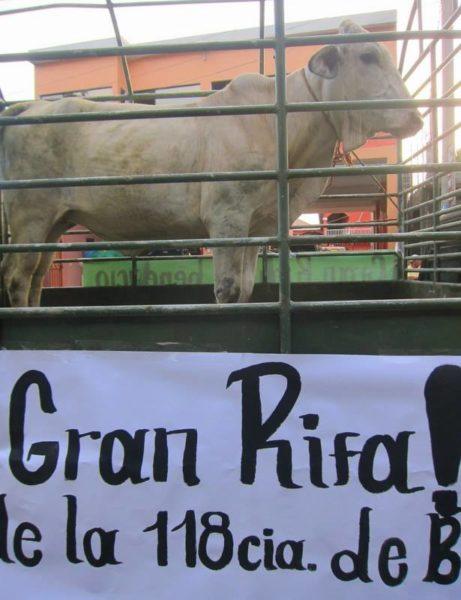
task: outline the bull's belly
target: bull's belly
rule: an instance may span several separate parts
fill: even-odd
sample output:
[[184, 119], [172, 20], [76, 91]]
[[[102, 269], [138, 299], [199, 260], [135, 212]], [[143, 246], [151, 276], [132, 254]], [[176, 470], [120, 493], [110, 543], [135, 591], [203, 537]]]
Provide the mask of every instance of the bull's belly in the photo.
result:
[[128, 190], [121, 188], [111, 188], [92, 190], [90, 194], [76, 194], [71, 204], [72, 221], [87, 227], [98, 236], [109, 240], [188, 239], [209, 236], [200, 218], [199, 199], [185, 190], [183, 195], [160, 194], [140, 186]]
[[157, 240], [168, 239], [188, 239], [204, 237], [208, 237], [208, 234], [202, 223], [189, 221], [185, 224], [183, 221], [169, 222], [157, 219], [154, 215], [146, 213], [140, 214], [140, 218], [133, 222], [131, 212], [120, 211], [119, 216], [120, 222], [116, 223], [109, 220], [110, 216], [102, 214], [85, 216], [75, 219], [79, 225], [83, 225], [100, 237], [110, 240], [144, 240], [153, 239]]

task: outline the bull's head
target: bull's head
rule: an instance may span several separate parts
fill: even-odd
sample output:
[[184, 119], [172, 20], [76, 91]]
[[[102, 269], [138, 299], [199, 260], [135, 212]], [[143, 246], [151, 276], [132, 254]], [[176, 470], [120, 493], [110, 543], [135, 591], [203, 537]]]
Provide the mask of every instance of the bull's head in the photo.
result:
[[[322, 100], [411, 99], [408, 91], [387, 49], [381, 44], [370, 42], [325, 46], [311, 58], [308, 64], [309, 71], [320, 78]], [[366, 140], [378, 131], [383, 131], [401, 138], [413, 135], [422, 128], [422, 120], [417, 109], [371, 109], [344, 111], [333, 111], [329, 114], [343, 142], [345, 150], [349, 151], [362, 145]], [[349, 20], [341, 22], [339, 33], [367, 33], [366, 30]]]

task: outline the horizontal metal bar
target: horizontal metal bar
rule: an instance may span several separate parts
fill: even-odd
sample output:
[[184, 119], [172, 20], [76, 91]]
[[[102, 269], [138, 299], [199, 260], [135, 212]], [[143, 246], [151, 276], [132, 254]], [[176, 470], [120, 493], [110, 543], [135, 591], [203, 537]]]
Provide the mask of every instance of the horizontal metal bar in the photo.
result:
[[426, 172], [433, 172], [448, 173], [461, 171], [461, 163], [428, 163], [417, 165], [401, 165], [397, 164], [354, 166], [350, 167], [346, 166], [341, 166], [322, 168], [298, 169], [290, 169], [287, 176], [292, 179], [296, 178], [340, 176], [372, 175], [378, 175]]
[[29, 180], [0, 180], [0, 189], [30, 189], [72, 187], [99, 186], [126, 185], [137, 185], [161, 183], [219, 182], [220, 181], [242, 181], [275, 180], [277, 177], [277, 171], [242, 171], [238, 172], [212, 172], [196, 173], [120, 176], [83, 177], [69, 178], [53, 178]]
[[316, 102], [303, 102], [287, 104], [287, 111], [292, 112], [319, 111], [350, 110], [359, 110], [371, 108], [379, 109], [427, 107], [456, 107], [461, 105], [461, 98], [442, 98], [438, 99], [397, 99], [375, 100], [322, 101]]
[[436, 68], [433, 73], [431, 72], [430, 76], [412, 93], [412, 97], [416, 97], [425, 87], [431, 83], [432, 76], [443, 70], [454, 58], [461, 49], [461, 43], [451, 52], [449, 54]]
[[421, 299], [394, 299], [372, 300], [329, 301], [314, 302], [292, 302], [292, 312], [320, 312], [324, 313], [333, 312], [341, 312], [345, 311], [350, 312], [379, 311], [397, 310], [402, 311], [426, 310], [441, 311], [461, 309], [461, 298], [425, 298]]
[[205, 4], [209, 4], [232, 3], [236, 1], [238, 3], [243, 3], [260, 2], [260, 0], [149, 0], [145, 1], [129, 2], [117, 2], [113, 5], [120, 8], [124, 7], [137, 6], [137, 7], [144, 6], [157, 6], [184, 5]]
[[394, 31], [372, 32], [353, 34], [314, 34], [306, 36], [285, 36], [283, 42], [284, 46], [288, 47], [336, 44], [394, 41], [403, 40], [430, 39], [434, 38], [441, 39], [456, 39], [461, 38], [461, 30], [439, 30], [409, 31]]
[[290, 244], [297, 245], [304, 245], [343, 242], [349, 243], [362, 242], [392, 242], [418, 240], [436, 241], [453, 240], [461, 240], [461, 231], [433, 232], [384, 233], [372, 234], [341, 234], [324, 236], [322, 235], [296, 236], [289, 237]]
[[0, 253], [12, 253], [60, 251], [111, 250], [146, 250], [158, 248], [220, 247], [229, 246], [255, 246], [278, 243], [278, 238], [274, 236], [268, 237], [216, 238], [165, 240], [121, 241], [73, 242], [18, 244], [0, 244]]
[[127, 45], [122, 48], [115, 46], [111, 47], [89, 48], [66, 50], [41, 50], [4, 54], [0, 54], [0, 63], [24, 61], [31, 62], [71, 60], [75, 59], [100, 57], [139, 56], [197, 52], [225, 50], [236, 50], [270, 48], [274, 48], [275, 42], [271, 37], [263, 40], [256, 38], [249, 40], [239, 40], [223, 42], [179, 43], [145, 44]]
[[328, 229], [349, 228], [353, 228], [385, 226], [393, 226], [398, 225], [398, 220], [386, 220], [384, 221], [370, 221], [356, 222], [336, 223], [322, 223], [318, 225], [309, 225], [296, 227], [292, 227], [292, 229], [303, 229], [301, 230], [310, 229]]
[[53, 261], [54, 264], [69, 263], [92, 263], [115, 262], [123, 262], [127, 261], [131, 262], [135, 261], [136, 263], [151, 260], [159, 261], [170, 260], [187, 260], [192, 258], [196, 259], [205, 260], [212, 259], [212, 255], [158, 255], [154, 256], [150, 255], [122, 256], [99, 256], [85, 257], [79, 256], [68, 258], [55, 258]]
[[[135, 92], [132, 94], [89, 96], [77, 96], [77, 89], [75, 95], [52, 98], [43, 97], [38, 100], [45, 100], [49, 102], [55, 102], [67, 98], [81, 98], [95, 102], [117, 101], [121, 102], [126, 101], [131, 101], [140, 103], [159, 99], [196, 98], [206, 97], [216, 93], [216, 90], [200, 90], [184, 92], [161, 92], [153, 93]], [[10, 101], [0, 100], [0, 106], [11, 106], [19, 102], [26, 103], [34, 102], [38, 99], [30, 99]]]
[[[428, 268], [416, 268], [412, 269], [410, 268], [405, 269], [405, 272], [423, 272], [421, 273], [428, 272], [432, 273], [435, 272], [442, 272], [457, 273], [461, 273], [461, 268], [441, 267], [432, 267]], [[437, 254], [437, 259], [439, 258], [439, 254]]]
[[10, 126], [32, 124], [67, 123], [74, 122], [83, 122], [104, 121], [183, 117], [196, 117], [262, 114], [271, 113], [275, 113], [276, 109], [275, 105], [265, 105], [231, 106], [203, 107], [157, 108], [142, 110], [129, 110], [88, 112], [46, 115], [22, 117], [0, 117], [0, 126]]
[[[0, 190], [21, 189], [34, 189], [97, 186], [134, 185], [169, 183], [211, 182], [277, 180], [278, 174], [277, 170], [258, 171], [219, 172], [145, 175], [62, 178], [49, 178], [22, 180], [0, 180]], [[437, 172], [448, 173], [461, 171], [461, 163], [427, 163], [420, 165], [399, 165], [393, 164], [344, 167], [339, 166], [331, 167], [299, 169], [288, 169], [287, 174], [289, 179], [310, 178], [336, 176], [346, 176], [388, 174]]]
[[180, 98], [184, 99], [191, 98], [200, 98], [209, 96], [216, 92], [216, 90], [189, 90], [191, 91], [175, 92], [133, 92], [133, 94], [111, 95], [84, 97], [87, 99], [94, 101], [124, 101], [128, 100], [133, 101], [150, 101], [160, 99], [175, 99]]
[[441, 177], [446, 174], [440, 173], [435, 173], [435, 174], [423, 181], [417, 184], [414, 184], [408, 187], [403, 189], [399, 194], [401, 196], [408, 194], [414, 193], [414, 192], [435, 182]]
[[[106, 257], [102, 256], [84, 257], [78, 256], [70, 258], [58, 258], [53, 260], [54, 264], [69, 263], [93, 263], [116, 262], [127, 262], [159, 261], [177, 260], [181, 261], [193, 259], [204, 260], [212, 260], [212, 255], [157, 255], [153, 256], [149, 255], [139, 255], [135, 256], [124, 256]], [[389, 255], [393, 253], [388, 250], [373, 250], [375, 251], [363, 252], [359, 251], [335, 252], [333, 256], [357, 256], [370, 255], [375, 256], [380, 254]], [[320, 256], [331, 256], [331, 251], [320, 251], [298, 252], [294, 255], [303, 257]], [[278, 252], [270, 251], [265, 256], [278, 257]]]
[[[406, 243], [404, 248], [409, 249], [418, 248], [422, 246], [433, 245], [434, 243], [434, 240], [430, 241], [431, 240], [425, 240], [427, 241], [414, 242]], [[440, 243], [445, 240], [436, 239], [435, 241], [438, 241]], [[454, 238], [447, 238], [447, 241], [449, 241]], [[436, 234], [441, 232], [433, 232], [436, 233]]]
[[[129, 3], [117, 2], [113, 3], [113, 8], [146, 7], [165, 6], [186, 5], [209, 4], [232, 3], [246, 3], [259, 2], [259, 0], [158, 0], [154, 1], [150, 1], [130, 2]], [[53, 9], [107, 9], [107, 4], [101, 4], [79, 3], [73, 2], [62, 2], [54, 4], [45, 4], [4, 10], [0, 12], [0, 17], [3, 16], [36, 11], [43, 11]]]
[[[257, 38], [250, 40], [237, 40], [224, 42], [167, 43], [127, 45], [122, 48], [118, 47], [64, 50], [42, 50], [4, 54], [0, 54], [0, 63], [8, 62], [27, 61], [31, 62], [61, 60], [89, 57], [130, 56], [137, 56], [155, 54], [165, 54], [222, 50], [275, 48], [276, 42], [274, 38], [261, 39]], [[461, 30], [429, 30], [420, 32], [385, 32], [350, 34], [313, 35], [301, 37], [290, 37], [283, 40], [284, 47], [313, 46], [328, 44], [359, 43], [374, 41], [392, 41], [402, 39], [430, 39], [436, 37], [442, 39], [456, 39], [461, 38]]]
[[[430, 205], [432, 206], [434, 202], [439, 202], [456, 196], [461, 194], [461, 189], [456, 189], [458, 190], [453, 190], [446, 193], [442, 195], [427, 200], [410, 207], [405, 207], [403, 212], [407, 213], [411, 211], [418, 210], [426, 206]], [[408, 220], [405, 222], [409, 222]]]
[[[460, 212], [461, 212], [461, 205], [457, 205], [459, 206], [454, 206], [446, 208], [433, 212], [429, 212], [421, 216], [405, 220], [406, 225], [414, 223], [423, 221], [429, 217], [434, 216], [438, 216]], [[461, 190], [459, 193], [461, 194]]]
[[103, 4], [78, 3], [74, 2], [60, 2], [62, 3], [50, 4], [45, 4], [33, 6], [27, 6], [16, 8], [1, 10], [0, 13], [0, 17], [5, 16], [31, 12], [42, 11], [53, 9], [64, 9], [68, 8], [77, 9], [107, 9], [107, 5]]
[[403, 161], [402, 164], [406, 164], [434, 146], [438, 142], [442, 140], [458, 130], [461, 126], [461, 122], [459, 122], [454, 125], [432, 139]]
[[344, 199], [379, 198], [383, 199], [387, 197], [395, 196], [398, 194], [379, 192], [375, 193], [371, 193], [343, 194], [322, 194], [318, 199]]
[[[404, 260], [409, 261], [422, 259], [433, 259], [435, 255], [431, 254], [416, 254], [414, 255], [408, 255], [404, 257]], [[437, 258], [456, 258], [461, 257], [461, 252], [437, 252]]]
[[[276, 105], [268, 104], [252, 105], [218, 106], [206, 107], [198, 106], [167, 108], [156, 108], [141, 110], [130, 110], [87, 112], [25, 116], [0, 116], [0, 126], [16, 126], [30, 124], [36, 124], [128, 120], [155, 118], [194, 117], [241, 115], [274, 114], [278, 111]], [[461, 97], [437, 100], [373, 100], [318, 102], [311, 102], [290, 104], [286, 106], [288, 112], [305, 112], [309, 111], [318, 112], [323, 111], [376, 109], [418, 107], [417, 106], [447, 107], [461, 106]]]
[[[0, 308], [0, 319], [55, 318], [69, 318], [158, 317], [183, 314], [201, 314], [210, 315], [233, 314], [277, 314], [280, 308], [280, 302], [272, 303], [218, 304], [166, 305], [162, 305], [66, 307], [14, 308]], [[309, 312], [350, 312], [401, 310], [405, 311], [424, 310], [434, 311], [457, 310], [461, 308], [461, 298], [425, 298], [418, 299], [364, 300], [334, 301], [291, 302], [290, 308], [292, 313]]]
[[0, 320], [7, 318], [16, 318], [20, 319], [35, 318], [100, 318], [105, 317], [109, 318], [116, 317], [163, 317], [171, 315], [195, 315], [204, 314], [208, 315], [257, 314], [276, 314], [279, 310], [279, 302], [271, 303], [223, 304], [194, 304], [172, 305], [94, 306], [65, 307], [15, 308], [0, 308]]
[[[272, 236], [270, 237], [212, 238], [170, 240], [116, 241], [39, 243], [5, 244], [0, 244], [0, 253], [50, 252], [61, 251], [110, 250], [147, 250], [157, 248], [224, 247], [278, 245], [280, 241], [278, 237]], [[377, 241], [438, 241], [461, 240], [461, 231], [431, 232], [386, 233], [374, 234], [353, 234], [290, 236], [288, 240], [289, 244], [298, 246], [309, 245], [313, 243], [323, 243]]]
[[95, 235], [88, 229], [80, 229], [78, 230], [70, 230], [66, 231], [63, 235], [86, 235], [90, 234], [91, 235]]
[[439, 230], [443, 231], [451, 229], [460, 225], [461, 225], [461, 221], [453, 221], [447, 220], [447, 221], [435, 226], [422, 228], [418, 230], [422, 232], [429, 231]]
[[[413, 223], [417, 223], [429, 217], [449, 214], [454, 212], [461, 211], [461, 204], [456, 206], [452, 206], [438, 210], [432, 210], [425, 213], [419, 217], [415, 217], [410, 219], [406, 219], [405, 222], [406, 224]], [[459, 196], [461, 197], [461, 190], [459, 190], [458, 193], [454, 192], [450, 192], [449, 194], [444, 194], [444, 196], [452, 197]], [[441, 200], [438, 198], [433, 198], [432, 205]], [[419, 205], [418, 204], [413, 210], [419, 210]]]
[[152, 0], [148, 1], [127, 2], [113, 2], [114, 7], [122, 8], [136, 6], [134, 7], [153, 6], [163, 6], [186, 5], [209, 4], [232, 3], [247, 3], [258, 2], [261, 0]]
[[453, 221], [448, 220], [445, 222], [443, 222], [438, 225], [436, 225], [435, 229], [437, 230], [441, 230], [452, 229], [450, 228], [461, 226], [461, 220]]
[[[458, 81], [457, 83], [452, 86], [441, 96], [440, 95], [438, 99], [442, 100], [445, 99], [452, 98], [454, 93], [459, 89], [461, 85], [461, 81]], [[419, 115], [424, 119], [425, 117], [429, 115], [433, 108], [429, 108]]]

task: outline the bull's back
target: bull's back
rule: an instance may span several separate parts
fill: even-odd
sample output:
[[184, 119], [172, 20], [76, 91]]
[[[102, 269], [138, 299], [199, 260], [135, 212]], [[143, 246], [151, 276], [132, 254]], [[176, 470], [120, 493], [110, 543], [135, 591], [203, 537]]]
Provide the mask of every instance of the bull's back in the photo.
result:
[[[68, 123], [16, 126], [4, 129], [3, 146], [5, 157], [5, 178], [10, 179], [29, 179], [131, 175], [201, 171], [199, 146], [193, 120], [149, 120], [140, 120]], [[171, 184], [167, 185], [155, 185], [76, 187], [53, 191], [43, 190], [35, 194], [45, 204], [51, 204], [61, 211], [67, 211], [75, 222], [86, 225], [104, 237], [118, 238], [157, 237], [203, 234], [203, 227], [200, 221], [200, 184], [184, 185]], [[101, 104], [79, 99], [65, 99], [53, 102], [38, 102], [22, 107], [14, 113], [24, 116], [117, 110], [135, 111], [153, 107], [112, 103]], [[18, 191], [7, 194], [9, 203], [21, 203], [32, 197], [33, 191]]]
[[[4, 128], [3, 143], [7, 178], [79, 177], [113, 175], [147, 174], [155, 172], [182, 172], [198, 170], [197, 146], [199, 134], [194, 119], [153, 119], [27, 125]], [[134, 112], [152, 107], [145, 105], [114, 103], [98, 103], [76, 98], [69, 98], [51, 102], [40, 101], [12, 108], [12, 114], [23, 116], [42, 116], [59, 114], [113, 111]]]

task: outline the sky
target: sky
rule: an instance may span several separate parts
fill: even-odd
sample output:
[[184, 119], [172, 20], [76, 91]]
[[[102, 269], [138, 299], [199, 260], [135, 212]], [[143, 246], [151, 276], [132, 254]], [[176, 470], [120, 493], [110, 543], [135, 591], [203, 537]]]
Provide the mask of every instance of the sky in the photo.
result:
[[[144, 8], [130, 7], [117, 9], [117, 18], [122, 36], [130, 43], [151, 42], [200, 34], [259, 26], [259, 2], [211, 5], [150, 7]], [[113, 30], [108, 11], [100, 9], [53, 9], [43, 11], [20, 14], [12, 16], [0, 15], [0, 53], [20, 52], [63, 44], [113, 37]], [[406, 25], [411, 0], [350, 0], [346, 3], [342, 0], [285, 0], [285, 21], [290, 22], [375, 11], [397, 9], [402, 29]], [[29, 63], [0, 64], [0, 86], [7, 101], [33, 98], [33, 66]], [[13, 8], [56, 3], [60, 0], [0, 0], [0, 12]], [[273, 1], [268, 0], [266, 10], [266, 24], [273, 24]], [[422, 0], [424, 5], [435, 5], [438, 0]], [[103, 3], [105, 0], [81, 0], [86, 3]], [[131, 0], [122, 0], [128, 4]]]

